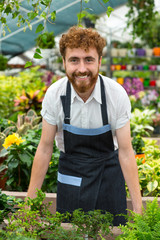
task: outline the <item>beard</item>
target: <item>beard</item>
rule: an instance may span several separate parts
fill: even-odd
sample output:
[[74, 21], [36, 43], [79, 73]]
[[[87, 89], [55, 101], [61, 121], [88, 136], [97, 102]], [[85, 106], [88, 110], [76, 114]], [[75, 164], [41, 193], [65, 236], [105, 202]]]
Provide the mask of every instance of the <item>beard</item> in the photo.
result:
[[[96, 74], [92, 75], [94, 74], [90, 71], [88, 71], [83, 73], [77, 72], [73, 72], [72, 75], [69, 76], [66, 70], [66, 74], [70, 82], [73, 86], [76, 91], [80, 93], [84, 93], [93, 88], [94, 88], [95, 85], [98, 77], [99, 71], [99, 69], [98, 69]], [[82, 80], [78, 81], [76, 78], [78, 77], [82, 77], [85, 76], [89, 77], [90, 78], [86, 80], [88, 81]]]

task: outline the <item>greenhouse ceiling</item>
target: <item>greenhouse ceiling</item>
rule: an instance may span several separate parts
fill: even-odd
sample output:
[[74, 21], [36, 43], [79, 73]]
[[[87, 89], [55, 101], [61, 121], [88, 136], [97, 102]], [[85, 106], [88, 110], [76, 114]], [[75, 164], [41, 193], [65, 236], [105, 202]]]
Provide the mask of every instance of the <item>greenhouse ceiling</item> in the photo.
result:
[[[7, 15], [7, 21], [8, 25], [12, 32], [6, 32], [5, 36], [2, 35], [2, 25], [0, 28], [0, 52], [5, 55], [16, 56], [34, 47], [35, 45], [35, 38], [39, 35], [35, 33], [37, 26], [44, 21], [38, 17], [34, 19], [31, 23], [32, 27], [32, 32], [27, 26], [25, 33], [23, 27], [17, 27], [16, 23], [17, 23], [16, 19], [12, 19], [11, 15]], [[79, 13], [81, 8], [81, 0], [52, 0], [51, 8], [50, 11], [56, 11], [56, 19], [55, 24], [50, 24], [52, 23], [47, 22], [45, 30], [49, 31], [53, 31], [56, 36], [66, 31], [69, 27], [77, 24], [77, 13]], [[126, 3], [128, 0], [110, 0], [105, 4], [100, 0], [91, 0], [87, 3], [83, 2], [83, 9], [87, 8], [92, 10], [91, 12], [95, 14], [100, 15], [106, 12], [106, 7], [110, 6], [114, 9]], [[30, 1], [26, 0], [22, 0], [20, 10], [23, 16], [27, 15], [28, 11], [32, 8]]]

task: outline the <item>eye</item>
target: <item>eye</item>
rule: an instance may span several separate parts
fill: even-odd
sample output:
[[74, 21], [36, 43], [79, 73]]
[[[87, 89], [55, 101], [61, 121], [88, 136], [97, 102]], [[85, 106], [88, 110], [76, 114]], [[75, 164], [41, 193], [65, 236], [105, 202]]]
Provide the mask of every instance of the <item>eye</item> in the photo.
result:
[[71, 58], [70, 57], [69, 62], [74, 63], [78, 63], [79, 61], [79, 59], [77, 58]]
[[89, 57], [84, 60], [88, 63], [90, 63], [94, 62], [94, 58]]

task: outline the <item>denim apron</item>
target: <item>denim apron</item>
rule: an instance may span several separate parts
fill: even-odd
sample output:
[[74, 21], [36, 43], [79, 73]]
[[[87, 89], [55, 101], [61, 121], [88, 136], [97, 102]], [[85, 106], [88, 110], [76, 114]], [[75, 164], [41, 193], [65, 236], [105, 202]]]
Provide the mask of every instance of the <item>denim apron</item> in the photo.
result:
[[99, 128], [89, 129], [80, 128], [70, 125], [71, 88], [69, 80], [67, 84], [66, 96], [61, 96], [64, 113], [63, 134], [64, 132], [64, 144], [65, 152], [60, 152], [58, 172], [57, 199], [57, 212], [63, 213], [67, 211], [71, 213], [76, 209], [82, 208], [85, 212], [96, 209], [100, 209], [112, 213], [114, 217], [113, 225], [116, 226], [120, 224], [125, 224], [125, 218], [122, 216], [115, 216], [118, 214], [126, 214], [126, 200], [125, 183], [119, 162], [118, 155], [118, 150], [114, 150], [114, 144], [110, 124], [108, 124], [108, 120], [106, 100], [103, 80], [100, 75], [101, 95], [102, 102], [101, 107], [101, 111], [103, 123], [103, 126]]

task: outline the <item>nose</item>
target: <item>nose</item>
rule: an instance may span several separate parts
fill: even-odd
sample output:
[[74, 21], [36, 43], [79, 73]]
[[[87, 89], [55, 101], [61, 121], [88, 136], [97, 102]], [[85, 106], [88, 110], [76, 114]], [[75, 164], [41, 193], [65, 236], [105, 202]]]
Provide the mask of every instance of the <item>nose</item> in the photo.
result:
[[79, 72], [84, 73], [82, 72], [86, 72], [86, 66], [84, 61], [80, 61], [78, 68]]

